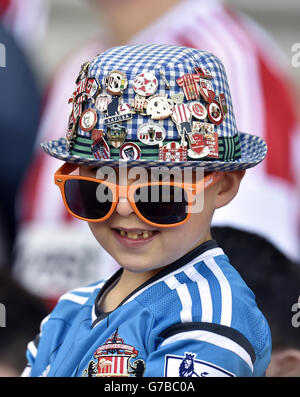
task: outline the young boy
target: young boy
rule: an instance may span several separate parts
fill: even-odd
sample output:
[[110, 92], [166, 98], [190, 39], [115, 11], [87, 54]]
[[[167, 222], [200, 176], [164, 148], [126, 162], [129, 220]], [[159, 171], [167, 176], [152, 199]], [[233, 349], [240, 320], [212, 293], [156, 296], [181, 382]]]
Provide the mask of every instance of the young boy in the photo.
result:
[[235, 196], [246, 169], [262, 161], [266, 153], [266, 145], [260, 138], [237, 131], [228, 84], [222, 63], [212, 54], [190, 48], [161, 45], [114, 47], [82, 66], [71, 101], [72, 109], [66, 139], [42, 143], [42, 148], [51, 155], [66, 162], [55, 174], [55, 182], [60, 189], [67, 209], [72, 215], [88, 222], [91, 230], [97, 240], [120, 264], [120, 269], [108, 280], [72, 291], [62, 296], [52, 313], [43, 321], [39, 337], [28, 345], [27, 355], [29, 363], [23, 375], [57, 377], [91, 376], [200, 377], [263, 376], [270, 360], [271, 338], [266, 320], [256, 305], [254, 296], [210, 235], [211, 221], [215, 210], [229, 203]]

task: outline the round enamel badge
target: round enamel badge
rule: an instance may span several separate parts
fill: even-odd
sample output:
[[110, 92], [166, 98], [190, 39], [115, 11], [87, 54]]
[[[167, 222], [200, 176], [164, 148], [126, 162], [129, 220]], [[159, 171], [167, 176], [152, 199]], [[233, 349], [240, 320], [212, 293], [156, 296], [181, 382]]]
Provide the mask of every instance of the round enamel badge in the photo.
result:
[[84, 131], [88, 131], [92, 130], [95, 126], [97, 121], [97, 113], [94, 109], [88, 108], [90, 109], [86, 109], [82, 114], [79, 121], [80, 128]]
[[223, 119], [223, 115], [219, 103], [215, 101], [210, 102], [212, 103], [207, 104], [207, 110], [208, 116], [211, 122], [218, 125], [222, 123]]
[[192, 114], [196, 119], [203, 120], [207, 117], [207, 111], [204, 105], [199, 102], [196, 101], [191, 103], [188, 106]]
[[107, 92], [112, 95], [121, 95], [123, 91], [127, 88], [128, 84], [127, 76], [124, 72], [116, 70], [112, 71], [106, 76], [105, 81], [105, 87]]
[[141, 155], [141, 151], [138, 145], [132, 142], [126, 142], [128, 143], [124, 143], [120, 148], [120, 158], [124, 160], [136, 160], [140, 159]]
[[149, 72], [145, 72], [136, 76], [136, 77], [133, 83], [133, 88], [136, 94], [143, 96], [148, 96], [153, 95], [156, 91], [158, 87], [158, 81], [154, 74], [153, 74]]
[[160, 120], [165, 119], [172, 115], [174, 105], [173, 101], [169, 98], [158, 95], [154, 95], [151, 99], [149, 99], [146, 109], [146, 111], [147, 115], [151, 116], [152, 119], [156, 120]]

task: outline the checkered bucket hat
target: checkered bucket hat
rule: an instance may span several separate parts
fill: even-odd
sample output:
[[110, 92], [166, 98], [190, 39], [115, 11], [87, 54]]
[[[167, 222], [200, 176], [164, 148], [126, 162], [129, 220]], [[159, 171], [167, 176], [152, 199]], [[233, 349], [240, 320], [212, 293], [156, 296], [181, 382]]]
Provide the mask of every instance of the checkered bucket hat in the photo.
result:
[[158, 166], [203, 167], [207, 170], [233, 171], [253, 167], [263, 160], [267, 151], [266, 143], [260, 137], [237, 131], [231, 96], [224, 67], [218, 58], [210, 53], [190, 48], [165, 45], [132, 45], [112, 48], [97, 56], [90, 62], [83, 63], [76, 82], [75, 89], [69, 99], [71, 112], [66, 130], [66, 137], [41, 143], [42, 149], [50, 155], [67, 162], [95, 166], [108, 165], [115, 166], [124, 161], [130, 166]]

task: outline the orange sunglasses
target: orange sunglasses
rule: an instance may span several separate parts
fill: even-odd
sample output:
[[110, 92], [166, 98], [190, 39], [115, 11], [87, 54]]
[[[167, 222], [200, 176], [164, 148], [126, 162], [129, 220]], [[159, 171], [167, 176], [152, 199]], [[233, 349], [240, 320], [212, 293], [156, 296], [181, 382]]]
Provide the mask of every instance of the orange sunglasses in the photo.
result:
[[79, 167], [77, 164], [66, 163], [55, 172], [55, 183], [60, 189], [65, 206], [69, 213], [75, 217], [90, 222], [99, 222], [107, 220], [114, 212], [119, 201], [119, 198], [126, 198], [137, 216], [144, 222], [150, 225], [158, 227], [175, 227], [187, 222], [191, 215], [193, 203], [196, 195], [218, 181], [224, 173], [220, 172], [212, 172], [208, 174], [200, 181], [195, 183], [191, 183], [171, 181], [153, 181], [142, 183], [135, 183], [123, 185], [106, 180], [77, 175], [69, 175]]

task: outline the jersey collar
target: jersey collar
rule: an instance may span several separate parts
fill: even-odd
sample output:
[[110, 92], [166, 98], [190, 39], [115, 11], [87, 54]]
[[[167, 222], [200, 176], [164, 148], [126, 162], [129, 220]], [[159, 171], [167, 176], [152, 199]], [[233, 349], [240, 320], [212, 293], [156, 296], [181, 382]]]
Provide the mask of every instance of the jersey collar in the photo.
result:
[[[218, 248], [218, 246], [215, 240], [208, 240], [169, 265], [167, 266], [133, 291], [119, 304], [117, 308], [121, 306], [126, 302], [133, 296], [143, 289], [164, 277], [180, 268], [193, 260], [198, 257], [204, 254], [206, 251]], [[99, 307], [98, 303], [104, 295], [107, 292], [111, 289], [120, 277], [124, 269], [121, 268], [111, 276], [106, 282], [97, 295], [94, 303], [92, 321], [93, 321], [92, 328], [99, 322], [110, 314], [112, 312], [103, 312]]]

